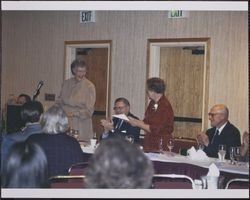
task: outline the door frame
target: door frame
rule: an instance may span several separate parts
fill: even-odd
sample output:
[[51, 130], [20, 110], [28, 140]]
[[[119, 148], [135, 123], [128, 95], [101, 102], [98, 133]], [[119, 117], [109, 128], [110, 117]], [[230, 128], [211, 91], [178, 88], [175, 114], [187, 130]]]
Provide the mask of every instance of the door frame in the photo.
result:
[[65, 41], [65, 54], [64, 59], [65, 57], [64, 64], [64, 79], [67, 79], [71, 77], [72, 76], [70, 67], [69, 67], [74, 59], [75, 59], [76, 53], [75, 53], [76, 48], [106, 48], [108, 49], [107, 72], [107, 78], [106, 105], [105, 111], [106, 113], [106, 117], [109, 116], [110, 112], [109, 110], [110, 105], [109, 104], [110, 94], [111, 82], [110, 78], [111, 70], [111, 55], [112, 41], [110, 40], [88, 40], [86, 41]]
[[[210, 58], [210, 38], [171, 38], [169, 39], [148, 39], [147, 46], [147, 78], [154, 77], [159, 77], [160, 65], [160, 48], [163, 47], [176, 47], [191, 46], [189, 47], [196, 46], [204, 46], [204, 71], [203, 78], [202, 111], [202, 130], [204, 130], [208, 128], [208, 109], [209, 87], [209, 80]], [[146, 99], [145, 103], [147, 104], [147, 96], [144, 98]]]

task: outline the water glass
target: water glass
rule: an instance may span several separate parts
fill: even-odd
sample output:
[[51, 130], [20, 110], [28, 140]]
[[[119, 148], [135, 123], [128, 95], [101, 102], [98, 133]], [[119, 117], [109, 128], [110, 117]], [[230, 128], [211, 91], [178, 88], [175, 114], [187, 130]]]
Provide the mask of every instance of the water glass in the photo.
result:
[[235, 147], [230, 147], [229, 154], [230, 152], [230, 158], [231, 164], [235, 164], [235, 149], [236, 151]]
[[78, 130], [74, 130], [73, 135], [73, 136], [77, 141], [79, 137], [79, 131]]
[[159, 143], [159, 153], [162, 154], [163, 154], [164, 149], [163, 148], [163, 138], [160, 138]]
[[234, 157], [236, 161], [236, 164], [238, 164], [241, 158], [240, 149], [240, 147], [235, 147]]
[[90, 139], [90, 144], [92, 148], [95, 148], [96, 147], [97, 139]]
[[226, 149], [226, 145], [220, 144], [219, 147], [218, 152], [218, 156], [220, 161], [223, 162], [225, 161]]
[[200, 143], [198, 145], [198, 150], [203, 150], [205, 146], [204, 144]]

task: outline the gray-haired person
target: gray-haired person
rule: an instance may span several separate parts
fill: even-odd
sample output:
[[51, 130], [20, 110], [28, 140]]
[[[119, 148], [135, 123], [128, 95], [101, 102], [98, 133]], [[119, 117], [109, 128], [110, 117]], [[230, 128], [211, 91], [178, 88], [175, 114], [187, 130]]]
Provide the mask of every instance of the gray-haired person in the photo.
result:
[[129, 189], [138, 188], [150, 188], [154, 172], [152, 162], [142, 151], [138, 146], [127, 141], [115, 137], [107, 140], [102, 140], [100, 144], [95, 151], [94, 155], [90, 158], [88, 167], [86, 170], [86, 180], [85, 178], [86, 187], [91, 188], [131, 188]]
[[76, 139], [66, 134], [68, 127], [68, 119], [65, 112], [60, 106], [54, 105], [47, 110], [44, 114], [41, 119], [41, 123], [42, 127], [44, 133], [40, 134], [33, 135], [28, 138], [28, 141], [34, 142], [40, 145], [43, 149], [47, 157], [48, 161], [49, 176], [60, 175], [68, 175], [68, 170], [72, 164], [78, 163], [83, 161], [82, 151], [80, 145]]

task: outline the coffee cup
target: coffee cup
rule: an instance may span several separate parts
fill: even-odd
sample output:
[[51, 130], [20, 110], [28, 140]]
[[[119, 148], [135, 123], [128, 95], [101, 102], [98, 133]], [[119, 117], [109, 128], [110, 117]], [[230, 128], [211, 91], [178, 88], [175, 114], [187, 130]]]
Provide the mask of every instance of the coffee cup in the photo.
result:
[[91, 148], [92, 146], [94, 148], [96, 145], [97, 139], [90, 139]]

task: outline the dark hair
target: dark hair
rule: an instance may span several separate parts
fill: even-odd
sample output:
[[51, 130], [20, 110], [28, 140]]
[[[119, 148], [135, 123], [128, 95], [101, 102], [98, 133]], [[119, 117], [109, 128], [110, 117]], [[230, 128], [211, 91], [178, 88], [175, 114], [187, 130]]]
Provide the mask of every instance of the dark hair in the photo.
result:
[[121, 98], [117, 98], [114, 103], [115, 104], [118, 102], [123, 102], [126, 106], [130, 106], [130, 103], [129, 102], [126, 98], [120, 97]]
[[44, 110], [43, 109], [43, 105], [38, 101], [37, 101], [31, 100], [33, 101], [26, 102], [26, 103], [22, 105], [21, 110], [21, 117], [22, 119], [25, 123], [30, 122], [32, 123], [37, 122], [39, 121], [40, 117]]
[[165, 90], [165, 84], [163, 80], [159, 78], [155, 77], [148, 79], [147, 82], [147, 90], [149, 91], [153, 91], [157, 93], [164, 94]]
[[47, 159], [44, 152], [41, 147], [36, 144], [27, 142], [19, 142], [14, 144], [11, 148], [6, 160], [3, 164], [2, 179], [2, 187], [7, 188], [44, 188], [48, 187], [48, 172]]
[[31, 101], [31, 97], [28, 95], [23, 93], [19, 95], [18, 98], [20, 97], [24, 97], [26, 101], [27, 102]]
[[74, 68], [75, 70], [78, 66], [82, 67], [85, 67], [87, 70], [87, 66], [86, 63], [82, 60], [76, 60], [78, 59], [74, 60], [71, 64], [71, 71], [72, 75], [75, 75]]
[[85, 174], [86, 176], [85, 183], [88, 188], [150, 188], [154, 171], [151, 160], [148, 159], [144, 153], [140, 150], [138, 145], [134, 144], [122, 139], [118, 138], [110, 138], [107, 140], [102, 140], [100, 144], [95, 151], [94, 155], [90, 158], [88, 167]]

